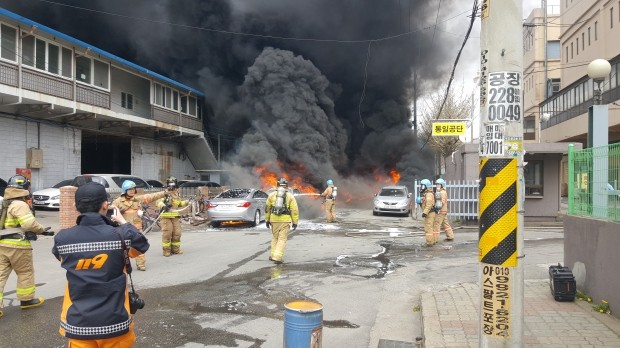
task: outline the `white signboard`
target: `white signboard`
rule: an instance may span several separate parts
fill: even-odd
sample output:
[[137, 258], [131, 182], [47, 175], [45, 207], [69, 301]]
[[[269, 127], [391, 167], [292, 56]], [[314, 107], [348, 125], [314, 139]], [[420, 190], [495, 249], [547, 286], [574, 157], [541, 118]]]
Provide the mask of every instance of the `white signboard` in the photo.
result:
[[484, 132], [481, 138], [480, 145], [480, 151], [479, 155], [482, 157], [504, 157], [504, 128], [505, 128], [503, 123], [489, 123], [484, 126]]
[[488, 80], [488, 89], [487, 122], [519, 122], [521, 119], [521, 74], [518, 72], [497, 72], [493, 73], [489, 73]]

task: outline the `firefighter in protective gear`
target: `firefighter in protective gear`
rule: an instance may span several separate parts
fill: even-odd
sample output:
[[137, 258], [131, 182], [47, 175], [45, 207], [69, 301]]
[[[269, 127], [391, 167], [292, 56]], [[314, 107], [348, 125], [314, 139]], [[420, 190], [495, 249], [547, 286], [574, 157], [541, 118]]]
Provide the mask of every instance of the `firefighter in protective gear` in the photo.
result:
[[446, 181], [440, 178], [435, 181], [436, 186], [435, 190], [440, 193], [441, 201], [441, 207], [436, 214], [434, 222], [434, 234], [435, 242], [438, 243], [441, 229], [445, 229], [446, 236], [445, 241], [452, 241], [454, 238], [453, 230], [449, 223], [447, 216], [448, 210], [448, 195], [445, 187]]
[[[152, 202], [165, 197], [166, 191], [159, 192], [151, 194], [137, 195], [136, 183], [130, 180], [125, 180], [122, 184], [122, 195], [113, 201], [112, 206], [118, 208], [124, 219], [136, 227], [141, 232], [143, 231], [142, 220], [142, 204], [148, 204]], [[146, 262], [144, 254], [135, 257], [137, 269], [142, 271], [146, 271]]]
[[327, 188], [321, 193], [321, 197], [325, 197], [324, 206], [326, 218], [327, 223], [336, 222], [335, 206], [336, 192], [333, 181], [330, 179], [326, 181]]
[[164, 210], [161, 214], [162, 244], [163, 256], [167, 257], [173, 254], [183, 254], [181, 247], [181, 230], [180, 215], [181, 217], [180, 208], [188, 207], [188, 201], [182, 199], [179, 194], [178, 190], [177, 179], [171, 175], [167, 180], [167, 192], [164, 198], [159, 199], [156, 203], [156, 208]]
[[435, 199], [434, 194], [432, 188], [432, 183], [427, 179], [423, 179], [421, 182], [422, 190], [421, 188], [422, 202], [422, 216], [424, 219], [424, 228], [426, 244], [428, 246], [432, 246], [435, 244], [434, 229], [435, 209], [434, 207], [435, 203]]
[[[22, 309], [26, 309], [40, 306], [45, 300], [41, 297], [35, 297], [35, 288], [33, 258], [33, 253], [31, 241], [35, 239], [37, 234], [42, 234], [48, 230], [36, 221], [29, 206], [26, 202], [30, 195], [29, 189], [30, 183], [24, 176], [16, 175], [9, 179], [4, 195], [0, 231], [3, 235], [0, 235], [0, 318], [3, 314], [3, 291], [11, 271], [15, 271], [17, 278], [16, 296]], [[26, 240], [26, 232], [35, 234], [34, 238], [30, 236]]]
[[282, 263], [285, 248], [289, 232], [292, 226], [294, 231], [297, 227], [299, 216], [298, 206], [295, 198], [287, 189], [288, 183], [285, 178], [281, 178], [278, 182], [278, 189], [269, 195], [266, 204], [265, 220], [267, 229], [271, 227], [272, 232], [271, 247], [269, 260], [277, 264]]

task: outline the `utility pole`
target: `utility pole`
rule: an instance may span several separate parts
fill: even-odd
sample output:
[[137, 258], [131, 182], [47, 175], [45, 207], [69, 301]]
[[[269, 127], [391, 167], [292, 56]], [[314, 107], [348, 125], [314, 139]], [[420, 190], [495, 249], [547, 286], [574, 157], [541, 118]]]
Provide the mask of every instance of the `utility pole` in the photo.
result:
[[480, 136], [479, 237], [480, 286], [481, 303], [479, 336], [480, 347], [523, 347], [524, 248], [523, 235], [524, 208], [523, 149], [522, 83], [523, 67], [522, 0], [504, 0], [500, 1], [482, 0], [481, 15], [481, 79], [480, 112], [482, 131]]

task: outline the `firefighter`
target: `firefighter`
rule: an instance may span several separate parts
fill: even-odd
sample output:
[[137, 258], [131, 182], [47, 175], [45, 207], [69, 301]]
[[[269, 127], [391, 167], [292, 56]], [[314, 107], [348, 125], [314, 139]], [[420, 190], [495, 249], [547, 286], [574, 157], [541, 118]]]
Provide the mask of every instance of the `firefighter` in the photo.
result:
[[179, 208], [188, 207], [188, 201], [181, 199], [178, 190], [177, 180], [174, 176], [170, 176], [166, 181], [167, 191], [164, 198], [160, 198], [156, 203], [156, 208], [165, 210], [161, 214], [162, 244], [163, 252], [163, 256], [168, 257], [172, 254], [183, 254], [181, 247], [181, 232], [180, 213]]
[[[159, 192], [151, 194], [136, 195], [137, 191], [135, 182], [126, 179], [122, 184], [121, 188], [122, 192], [121, 196], [113, 201], [112, 206], [118, 208], [124, 219], [136, 227], [141, 232], [143, 231], [142, 220], [143, 211], [142, 210], [142, 204], [148, 204], [154, 201], [165, 197], [166, 191]], [[137, 269], [141, 271], [146, 271], [146, 262], [144, 254], [135, 257]]]
[[335, 205], [335, 201], [337, 193], [337, 189], [334, 185], [333, 180], [330, 179], [326, 181], [327, 187], [320, 196], [325, 198], [324, 203], [324, 207], [326, 218], [327, 223], [336, 222]]
[[421, 191], [422, 199], [421, 197], [422, 207], [422, 216], [424, 219], [424, 229], [426, 242], [426, 246], [433, 246], [435, 243], [434, 230], [435, 208], [435, 197], [432, 188], [431, 180], [425, 179], [421, 180]]
[[3, 314], [3, 289], [12, 270], [17, 274], [16, 298], [20, 301], [20, 308], [25, 309], [37, 307], [43, 304], [44, 298], [35, 296], [35, 289], [33, 255], [31, 240], [36, 240], [36, 235], [40, 234], [53, 235], [53, 232], [47, 232], [50, 228], [45, 228], [35, 220], [30, 207], [26, 201], [30, 195], [29, 188], [31, 183], [23, 175], [15, 175], [9, 179], [4, 195], [4, 200], [2, 204], [2, 214], [0, 218], [0, 261], [0, 318]]
[[265, 222], [267, 228], [271, 228], [272, 232], [271, 247], [269, 260], [281, 265], [289, 232], [291, 228], [295, 230], [298, 224], [299, 214], [298, 206], [295, 197], [287, 191], [288, 181], [284, 178], [280, 178], [278, 182], [278, 189], [269, 195], [266, 203]]
[[435, 189], [437, 193], [439, 193], [441, 205], [436, 214], [434, 222], [434, 240], [436, 244], [439, 240], [441, 228], [445, 230], [446, 236], [445, 241], [454, 241], [454, 236], [452, 228], [449, 223], [447, 216], [448, 210], [448, 195], [445, 187], [446, 181], [440, 178], [435, 181]]

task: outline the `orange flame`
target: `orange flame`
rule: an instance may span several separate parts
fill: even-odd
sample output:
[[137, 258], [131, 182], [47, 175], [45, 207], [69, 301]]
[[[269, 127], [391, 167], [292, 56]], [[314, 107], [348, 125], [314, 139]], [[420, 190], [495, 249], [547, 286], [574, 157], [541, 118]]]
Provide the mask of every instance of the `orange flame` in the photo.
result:
[[394, 168], [389, 171], [391, 178], [392, 182], [395, 184], [399, 182], [401, 176], [399, 172], [395, 169]]
[[[269, 190], [270, 188], [277, 187], [279, 177], [284, 177], [289, 182], [288, 186], [291, 188], [295, 188], [304, 193], [320, 193], [317, 189], [310, 185], [306, 184], [300, 176], [291, 177], [287, 172], [283, 172], [279, 175], [269, 170], [267, 166], [255, 166], [254, 171], [258, 174], [264, 190]], [[303, 165], [294, 165], [295, 169], [303, 171], [304, 169]], [[278, 165], [281, 167], [279, 162]]]
[[395, 168], [393, 168], [389, 170], [389, 176], [382, 173], [379, 173], [376, 169], [373, 174], [375, 181], [382, 184], [396, 184], [400, 181], [401, 175]]

